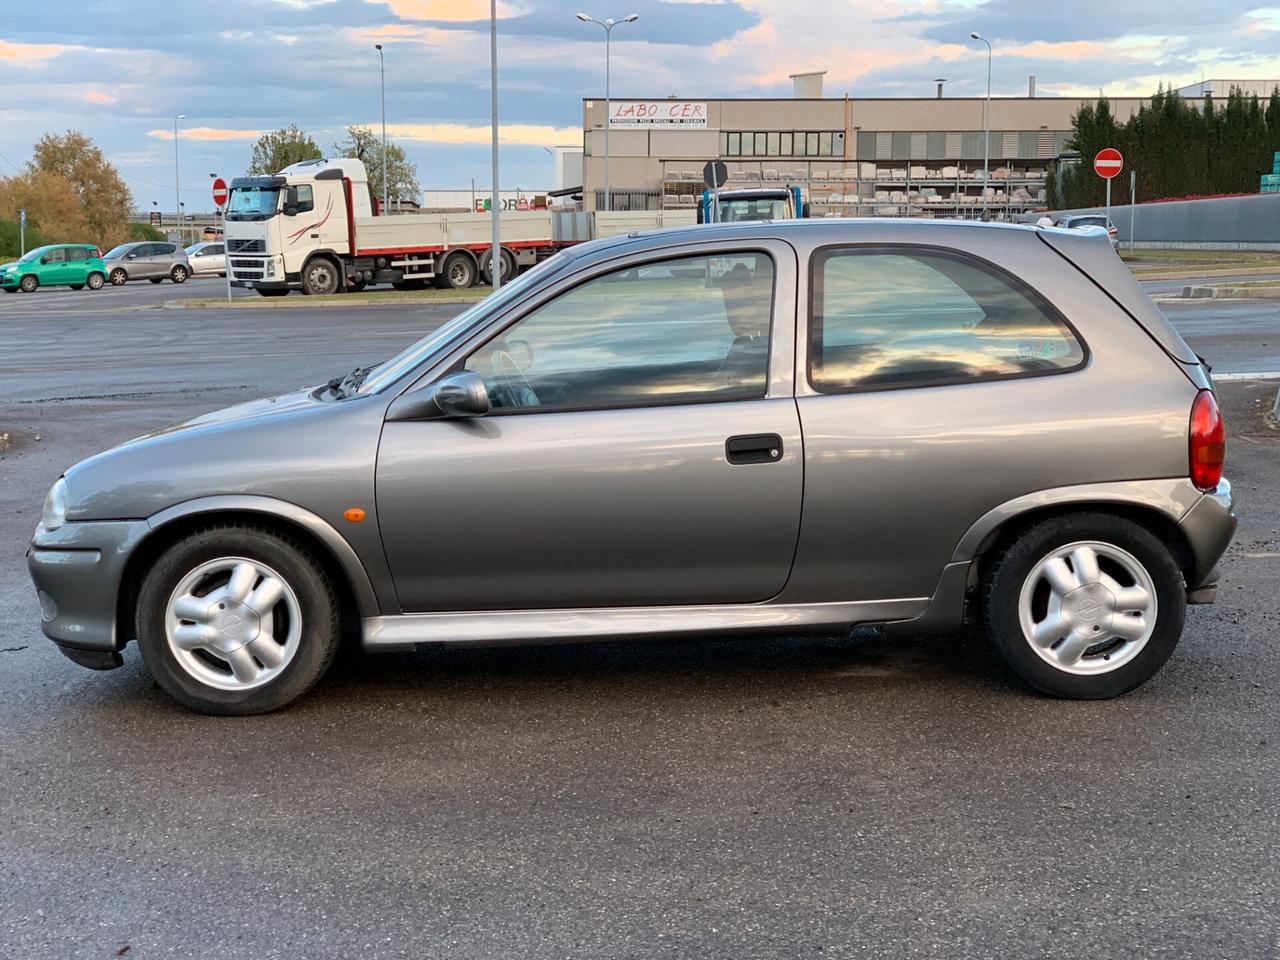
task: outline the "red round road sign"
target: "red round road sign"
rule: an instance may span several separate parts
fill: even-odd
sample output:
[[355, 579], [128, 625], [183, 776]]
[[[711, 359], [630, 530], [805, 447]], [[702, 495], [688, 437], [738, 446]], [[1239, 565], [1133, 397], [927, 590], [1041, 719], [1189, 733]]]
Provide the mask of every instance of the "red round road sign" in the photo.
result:
[[213, 181], [212, 190], [213, 201], [218, 208], [224, 206], [228, 198], [228, 191], [226, 182], [221, 178], [217, 178]]
[[1119, 151], [1113, 148], [1105, 148], [1096, 155], [1094, 162], [1095, 172], [1104, 179], [1111, 179], [1117, 176], [1123, 169], [1123, 158]]

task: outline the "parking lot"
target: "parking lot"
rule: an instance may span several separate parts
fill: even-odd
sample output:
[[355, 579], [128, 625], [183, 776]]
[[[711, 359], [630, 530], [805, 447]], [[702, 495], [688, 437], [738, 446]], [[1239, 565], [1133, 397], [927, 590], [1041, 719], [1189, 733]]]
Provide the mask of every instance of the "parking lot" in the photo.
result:
[[1280, 953], [1280, 762], [1280, 594], [1280, 436], [1266, 420], [1280, 383], [1246, 376], [1280, 370], [1280, 307], [1263, 302], [1167, 305], [1170, 316], [1218, 374], [1230, 431], [1228, 465], [1241, 516], [1216, 606], [1191, 608], [1180, 649], [1156, 680], [1120, 701], [1060, 702], [1026, 692], [975, 634], [888, 641], [867, 630], [848, 638], [758, 638], [364, 655], [348, 650], [313, 694], [283, 713], [228, 721], [187, 714], [153, 685], [132, 649], [122, 669], [100, 675], [70, 664], [43, 637], [23, 555], [48, 485], [71, 463], [142, 432], [240, 401], [323, 380], [387, 356], [461, 309], [431, 304], [343, 308], [163, 309], [165, 299], [220, 295], [222, 280], [75, 292], [52, 290], [0, 298], [0, 427], [12, 444], [0, 459], [0, 842], [0, 939], [11, 957], [552, 957], [1272, 957]]

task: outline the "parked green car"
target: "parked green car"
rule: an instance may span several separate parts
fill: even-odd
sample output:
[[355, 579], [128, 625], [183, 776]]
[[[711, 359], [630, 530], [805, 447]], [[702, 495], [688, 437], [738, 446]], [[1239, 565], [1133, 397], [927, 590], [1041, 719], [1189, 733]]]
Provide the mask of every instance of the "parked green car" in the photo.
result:
[[86, 286], [93, 290], [100, 290], [106, 282], [106, 273], [100, 250], [92, 244], [57, 244], [38, 247], [28, 252], [17, 261], [0, 266], [0, 288], [9, 293], [19, 290], [29, 293], [41, 286], [65, 285], [76, 291]]

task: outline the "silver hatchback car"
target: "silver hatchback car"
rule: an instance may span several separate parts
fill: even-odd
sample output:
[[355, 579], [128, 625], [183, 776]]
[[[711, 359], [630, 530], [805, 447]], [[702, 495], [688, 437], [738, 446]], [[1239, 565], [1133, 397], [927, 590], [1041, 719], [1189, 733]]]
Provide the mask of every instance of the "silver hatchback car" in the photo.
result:
[[176, 284], [184, 283], [192, 273], [186, 250], [172, 242], [159, 242], [145, 241], [121, 244], [103, 255], [108, 280], [112, 285], [121, 286], [131, 281], [146, 279], [157, 285], [167, 279]]
[[264, 712], [294, 701], [326, 672], [345, 628], [360, 635], [366, 650], [402, 650], [424, 643], [472, 645], [718, 633], [801, 632], [882, 623], [888, 630], [943, 634], [976, 617], [1013, 669], [1035, 688], [1063, 697], [1104, 698], [1127, 692], [1152, 677], [1175, 649], [1187, 604], [1213, 600], [1220, 558], [1235, 529], [1230, 487], [1222, 476], [1224, 429], [1207, 369], [1136, 284], [1101, 232], [947, 222], [823, 220], [707, 226], [600, 240], [563, 251], [384, 363], [292, 394], [231, 408], [125, 444], [74, 466], [52, 486], [28, 556], [47, 634], [72, 661], [101, 670], [116, 666], [131, 639], [161, 686], [190, 708], [220, 715]]

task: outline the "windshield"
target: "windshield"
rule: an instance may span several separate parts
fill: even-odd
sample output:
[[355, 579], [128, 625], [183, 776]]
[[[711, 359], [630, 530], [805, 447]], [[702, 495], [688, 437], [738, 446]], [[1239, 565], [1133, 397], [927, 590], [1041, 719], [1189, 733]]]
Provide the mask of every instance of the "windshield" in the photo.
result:
[[20, 258], [19, 262], [31, 262], [37, 259], [52, 248], [51, 246], [42, 246], [29, 251]]
[[117, 246], [106, 253], [103, 259], [113, 259], [124, 255], [135, 244], [131, 243], [126, 243]]
[[262, 220], [274, 216], [277, 210], [280, 188], [254, 187], [236, 187], [232, 189], [225, 217], [229, 220]]
[[720, 201], [720, 222], [730, 222], [764, 220], [781, 220], [787, 218], [785, 199], [759, 198], [751, 199], [732, 199]]
[[364, 380], [358, 392], [362, 394], [378, 393], [485, 316], [500, 309], [523, 294], [536, 282], [559, 271], [571, 260], [567, 252], [561, 252], [537, 265], [501, 287], [499, 291], [478, 302], [392, 358], [381, 364]]

